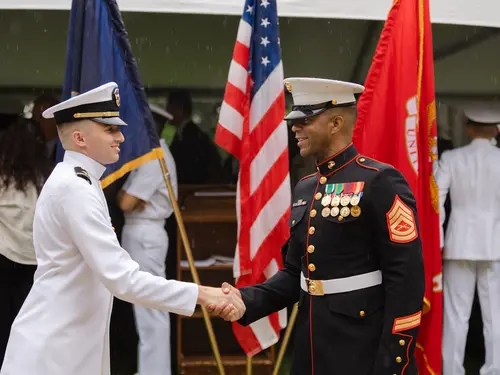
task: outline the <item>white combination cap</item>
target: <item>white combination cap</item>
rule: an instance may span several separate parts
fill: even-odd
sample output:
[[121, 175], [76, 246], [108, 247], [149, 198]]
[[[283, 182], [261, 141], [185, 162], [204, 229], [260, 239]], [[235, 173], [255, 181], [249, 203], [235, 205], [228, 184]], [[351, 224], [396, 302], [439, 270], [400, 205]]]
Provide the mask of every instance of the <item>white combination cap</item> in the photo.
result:
[[464, 112], [465, 116], [468, 118], [470, 125], [492, 125], [492, 126], [500, 124], [500, 104], [484, 103], [477, 103], [465, 107]]
[[292, 95], [293, 99], [293, 105], [292, 110], [285, 118], [285, 120], [295, 120], [315, 116], [330, 108], [356, 105], [356, 99], [355, 94], [359, 94], [364, 91], [364, 87], [358, 84], [336, 80], [302, 77], [285, 78], [285, 86]]
[[96, 88], [73, 97], [45, 110], [42, 114], [44, 118], [55, 118], [57, 124], [61, 124], [86, 119], [109, 125], [127, 125], [120, 117], [119, 109], [120, 105], [120, 98], [118, 86], [115, 82], [110, 82]]

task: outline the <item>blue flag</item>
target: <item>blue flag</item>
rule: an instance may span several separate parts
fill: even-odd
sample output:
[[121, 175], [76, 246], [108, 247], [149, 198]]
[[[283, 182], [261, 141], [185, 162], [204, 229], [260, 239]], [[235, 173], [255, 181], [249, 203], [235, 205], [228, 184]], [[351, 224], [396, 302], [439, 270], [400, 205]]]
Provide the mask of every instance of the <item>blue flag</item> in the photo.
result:
[[[118, 6], [115, 0], [73, 0], [71, 10], [67, 45], [65, 73], [63, 91], [63, 100], [87, 91], [111, 81], [117, 82], [120, 92], [120, 116], [128, 125], [121, 128], [126, 141], [120, 146], [120, 158], [118, 162], [108, 166], [100, 184], [104, 188], [134, 169], [151, 160], [162, 158], [163, 154], [156, 131], [153, 117], [138, 73], [138, 69]], [[63, 151], [60, 147], [58, 154], [58, 162], [62, 159]]]

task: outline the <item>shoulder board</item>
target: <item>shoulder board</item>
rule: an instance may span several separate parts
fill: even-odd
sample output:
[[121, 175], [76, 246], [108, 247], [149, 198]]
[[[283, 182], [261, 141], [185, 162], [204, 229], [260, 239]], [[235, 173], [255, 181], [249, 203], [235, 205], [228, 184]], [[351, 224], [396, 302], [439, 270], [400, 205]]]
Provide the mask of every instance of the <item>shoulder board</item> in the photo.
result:
[[318, 172], [314, 172], [316, 173], [313, 173], [309, 175], [307, 175], [300, 179], [299, 181], [302, 181], [312, 177], [316, 175]]
[[92, 184], [92, 182], [89, 175], [87, 171], [80, 167], [75, 167], [74, 169], [75, 173], [78, 177], [82, 178], [88, 182], [90, 184]]
[[364, 168], [374, 170], [374, 171], [378, 171], [389, 168], [393, 168], [391, 165], [383, 163], [371, 158], [361, 155], [356, 158], [356, 163], [360, 166]]

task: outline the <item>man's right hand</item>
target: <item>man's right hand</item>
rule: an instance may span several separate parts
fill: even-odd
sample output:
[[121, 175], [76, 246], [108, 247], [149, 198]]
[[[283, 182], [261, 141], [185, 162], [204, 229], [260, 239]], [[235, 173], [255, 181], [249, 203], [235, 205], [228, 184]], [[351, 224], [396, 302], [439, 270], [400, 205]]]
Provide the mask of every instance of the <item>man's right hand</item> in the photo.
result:
[[208, 312], [215, 316], [220, 317], [227, 321], [235, 321], [240, 319], [244, 315], [246, 308], [242, 300], [239, 290], [227, 283], [223, 283], [221, 288], [216, 288], [199, 286], [199, 291], [198, 304], [206, 306]]

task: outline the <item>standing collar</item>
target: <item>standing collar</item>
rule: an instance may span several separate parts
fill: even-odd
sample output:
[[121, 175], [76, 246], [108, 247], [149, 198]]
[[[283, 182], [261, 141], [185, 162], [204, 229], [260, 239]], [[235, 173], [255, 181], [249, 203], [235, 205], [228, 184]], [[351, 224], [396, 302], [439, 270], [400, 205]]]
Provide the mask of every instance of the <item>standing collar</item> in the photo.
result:
[[472, 145], [486, 145], [493, 146], [491, 140], [483, 138], [475, 138], [477, 139], [473, 139], [471, 142]]
[[87, 171], [92, 177], [99, 181], [103, 174], [106, 169], [106, 167], [102, 165], [93, 159], [81, 153], [73, 151], [65, 151], [64, 157], [63, 161], [68, 163], [76, 167], [80, 167]]
[[359, 154], [358, 152], [352, 143], [351, 143], [340, 151], [327, 159], [316, 164], [318, 172], [322, 175], [329, 175], [335, 172], [356, 158]]

